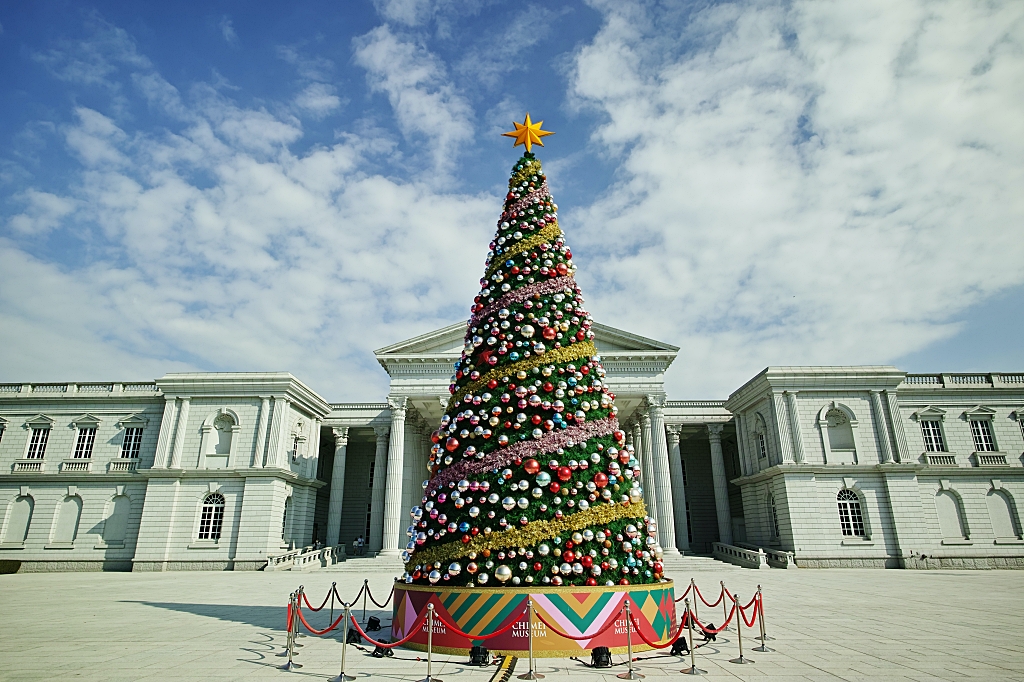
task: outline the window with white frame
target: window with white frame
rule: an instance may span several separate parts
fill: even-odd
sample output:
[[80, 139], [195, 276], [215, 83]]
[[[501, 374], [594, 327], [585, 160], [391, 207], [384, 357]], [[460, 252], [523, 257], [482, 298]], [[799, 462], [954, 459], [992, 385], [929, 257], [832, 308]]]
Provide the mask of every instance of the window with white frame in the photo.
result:
[[38, 427], [32, 429], [28, 451], [26, 457], [29, 459], [41, 459], [44, 457], [50, 431], [50, 427]]
[[991, 452], [996, 450], [992, 433], [991, 422], [987, 419], [971, 419], [970, 424], [974, 445], [975, 451], [980, 452]]
[[78, 459], [86, 459], [91, 458], [96, 434], [96, 427], [79, 427], [73, 454], [73, 458]]
[[931, 452], [945, 452], [946, 450], [942, 434], [939, 420], [935, 419], [922, 419], [920, 423], [926, 451]]
[[141, 447], [142, 434], [143, 430], [141, 427], [127, 427], [125, 430], [120, 457], [123, 458], [139, 458]]
[[206, 496], [202, 505], [198, 537], [199, 540], [219, 540], [221, 534], [223, 523], [225, 503], [224, 497], [218, 493], [213, 493]]
[[290, 453], [292, 462], [297, 462], [298, 460], [299, 445], [300, 439], [297, 435], [293, 437], [291, 451]]
[[837, 496], [838, 511], [843, 536], [862, 537], [866, 536], [863, 520], [860, 501], [856, 493], [848, 489], [842, 489]]

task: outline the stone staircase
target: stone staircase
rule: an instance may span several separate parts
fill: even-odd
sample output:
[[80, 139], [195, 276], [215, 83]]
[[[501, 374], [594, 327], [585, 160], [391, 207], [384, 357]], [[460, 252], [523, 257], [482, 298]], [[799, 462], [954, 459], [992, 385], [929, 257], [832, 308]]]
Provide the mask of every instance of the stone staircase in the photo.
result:
[[739, 566], [718, 560], [709, 556], [686, 555], [671, 557], [666, 557], [663, 561], [666, 576], [674, 579], [678, 582], [688, 582], [692, 573], [709, 572], [730, 572], [744, 569]]

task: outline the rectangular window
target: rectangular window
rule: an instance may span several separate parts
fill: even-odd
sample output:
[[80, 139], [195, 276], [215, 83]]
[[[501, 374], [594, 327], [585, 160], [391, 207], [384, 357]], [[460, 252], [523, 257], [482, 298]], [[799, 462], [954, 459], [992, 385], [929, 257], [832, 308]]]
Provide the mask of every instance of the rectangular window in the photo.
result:
[[139, 458], [141, 448], [142, 428], [135, 427], [125, 428], [125, 432], [121, 452], [121, 458]]
[[685, 460], [681, 460], [682, 475], [682, 479], [684, 487], [687, 486], [687, 473]]
[[926, 452], [945, 452], [946, 450], [938, 420], [921, 420], [921, 426]]
[[42, 459], [44, 456], [50, 430], [49, 428], [33, 428], [32, 431], [27, 457], [29, 459]]
[[863, 519], [859, 502], [847, 502], [841, 501], [839, 504], [839, 513], [841, 524], [842, 534], [845, 536], [864, 537], [865, 533]]
[[759, 458], [767, 459], [768, 455], [767, 451], [766, 440], [764, 434], [758, 432], [757, 437], [758, 448], [759, 454]]
[[73, 457], [77, 459], [85, 458], [86, 459], [91, 458], [96, 432], [96, 427], [91, 427], [87, 428], [80, 428], [78, 431]]
[[995, 446], [991, 428], [991, 424], [989, 420], [986, 419], [982, 420], [970, 420], [971, 430], [974, 442], [975, 451], [980, 452], [988, 452], [995, 451]]

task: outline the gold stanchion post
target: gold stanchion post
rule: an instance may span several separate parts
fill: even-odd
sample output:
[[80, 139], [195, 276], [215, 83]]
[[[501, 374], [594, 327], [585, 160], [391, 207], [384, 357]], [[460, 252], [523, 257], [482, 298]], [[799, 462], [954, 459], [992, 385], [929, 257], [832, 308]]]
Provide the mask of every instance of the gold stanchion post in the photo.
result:
[[339, 675], [331, 679], [329, 682], [349, 682], [356, 679], [353, 675], [347, 675], [345, 671], [346, 667], [347, 635], [350, 619], [350, 604], [342, 603], [344, 610], [343, 645], [341, 659], [341, 669]]
[[288, 625], [288, 631], [287, 646], [285, 654], [288, 660], [283, 665], [279, 666], [280, 669], [288, 671], [303, 667], [292, 659], [298, 653], [294, 651], [295, 643], [295, 636], [297, 633], [297, 622], [298, 622], [296, 593], [292, 593], [289, 598], [291, 606], [291, 615]]
[[362, 616], [362, 620], [364, 627], [367, 622], [366, 616], [367, 602], [367, 597], [369, 589], [368, 586], [368, 579], [364, 579], [363, 593]]
[[691, 577], [691, 591], [693, 598], [693, 614], [696, 619], [698, 612], [698, 598], [697, 590], [694, 579]]
[[685, 615], [688, 625], [688, 634], [691, 663], [690, 667], [679, 672], [690, 675], [705, 675], [707, 671], [697, 668], [695, 662], [695, 648], [693, 640], [693, 623], [694, 617], [691, 613], [689, 599], [685, 599]]
[[757, 590], [760, 624], [760, 635], [759, 639], [763, 642], [774, 640], [775, 638], [766, 635], [765, 630], [763, 614], [763, 593], [760, 585], [758, 585]]
[[[721, 595], [720, 600], [722, 601], [723, 609], [723, 623], [727, 623], [728, 619], [728, 610], [727, 605], [725, 601], [726, 591], [724, 584], [724, 581], [720, 581], [721, 589]], [[723, 626], [723, 630], [727, 630], [732, 629], [726, 625]]]
[[428, 604], [428, 613], [427, 617], [428, 629], [427, 667], [427, 676], [419, 682], [443, 682], [432, 676], [432, 642], [433, 628], [434, 608], [433, 604]]
[[[739, 599], [735, 593], [733, 599], [737, 623], [736, 630], [738, 638], [739, 656], [730, 660], [731, 663], [742, 664], [747, 664], [754, 663], [753, 660], [744, 658], [742, 644], [742, 629], [744, 624], [742, 611], [740, 610]], [[754, 604], [756, 608], [757, 603], [755, 599]]]
[[625, 610], [627, 625], [627, 642], [628, 670], [617, 675], [618, 679], [634, 680], [643, 679], [645, 676], [634, 671], [633, 666], [633, 655], [631, 643], [631, 613], [628, 598], [625, 604]]
[[533, 606], [532, 599], [528, 597], [527, 604], [528, 643], [529, 659], [529, 669], [527, 673], [518, 676], [518, 679], [527, 680], [534, 680], [543, 679], [545, 675], [536, 673], [535, 668], [533, 652], [532, 634], [533, 616]]

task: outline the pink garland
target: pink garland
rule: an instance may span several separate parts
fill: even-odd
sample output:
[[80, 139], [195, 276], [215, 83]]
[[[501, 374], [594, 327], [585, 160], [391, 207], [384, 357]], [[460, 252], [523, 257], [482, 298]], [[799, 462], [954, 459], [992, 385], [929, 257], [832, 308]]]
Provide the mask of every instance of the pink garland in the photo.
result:
[[546, 181], [537, 188], [515, 202], [503, 215], [503, 219], [506, 217], [518, 217], [518, 212], [523, 210], [531, 205], [535, 199], [542, 198], [550, 192]]
[[566, 275], [524, 286], [506, 294], [493, 303], [488, 305], [469, 319], [467, 329], [471, 328], [481, 319], [497, 310], [516, 304], [525, 302], [536, 294], [547, 294], [562, 291], [568, 288], [575, 290], [576, 286], [574, 279], [571, 275]]
[[517, 456], [522, 458], [555, 452], [559, 447], [565, 447], [570, 440], [578, 444], [595, 437], [609, 435], [619, 428], [616, 417], [609, 417], [579, 426], [574, 425], [560, 431], [550, 433], [537, 441], [522, 441], [508, 447], [493, 451], [480, 460], [463, 460], [438, 473], [428, 484], [425, 493], [428, 498], [432, 492], [450, 483], [482, 473], [487, 470], [504, 467], [511, 463]]

